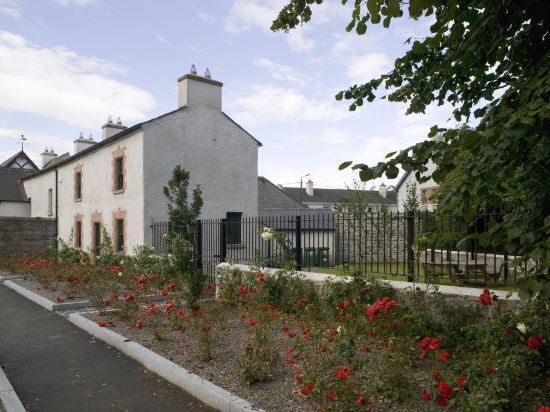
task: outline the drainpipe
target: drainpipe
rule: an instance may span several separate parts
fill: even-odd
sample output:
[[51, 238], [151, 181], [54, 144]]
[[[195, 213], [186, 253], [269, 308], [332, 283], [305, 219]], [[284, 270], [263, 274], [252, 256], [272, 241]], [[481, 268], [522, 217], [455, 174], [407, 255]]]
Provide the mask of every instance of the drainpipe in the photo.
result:
[[58, 169], [55, 169], [55, 247], [57, 251], [58, 249], [58, 235], [59, 231], [58, 214]]

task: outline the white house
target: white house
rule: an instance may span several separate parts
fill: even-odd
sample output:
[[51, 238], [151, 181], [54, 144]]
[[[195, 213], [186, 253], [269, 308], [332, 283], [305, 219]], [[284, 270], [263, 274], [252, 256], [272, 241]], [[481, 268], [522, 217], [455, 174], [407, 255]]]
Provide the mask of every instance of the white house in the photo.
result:
[[67, 240], [73, 231], [75, 247], [89, 249], [99, 244], [103, 224], [112, 237], [115, 249], [120, 252], [131, 252], [134, 246], [142, 244], [151, 245], [151, 223], [168, 219], [167, 206], [163, 191], [175, 166], [180, 165], [190, 172], [190, 189], [199, 184], [202, 191], [204, 203], [201, 218], [232, 218], [257, 215], [257, 169], [258, 149], [262, 144], [226, 115], [222, 110], [222, 83], [211, 79], [208, 72], [204, 76], [198, 76], [193, 66], [192, 71], [178, 79], [179, 103], [176, 110], [128, 128], [119, 121], [115, 124], [110, 119], [102, 128], [102, 140], [98, 142], [80, 137], [74, 143], [75, 152], [71, 157], [67, 154], [61, 156], [46, 150], [42, 155], [43, 169], [23, 181], [26, 194], [31, 200], [31, 216], [36, 217], [57, 217], [58, 235]]
[[[415, 176], [415, 172], [406, 172], [399, 181], [396, 186], [398, 211], [404, 211], [404, 204], [406, 197], [407, 185], [411, 183], [416, 183], [417, 198], [420, 205], [420, 210], [434, 211], [438, 206], [433, 197], [436, 193], [439, 187], [439, 185], [431, 178], [427, 181], [423, 183], [419, 183]], [[432, 175], [436, 167], [434, 163], [430, 160], [426, 166], [428, 170], [425, 172], [425, 176]]]

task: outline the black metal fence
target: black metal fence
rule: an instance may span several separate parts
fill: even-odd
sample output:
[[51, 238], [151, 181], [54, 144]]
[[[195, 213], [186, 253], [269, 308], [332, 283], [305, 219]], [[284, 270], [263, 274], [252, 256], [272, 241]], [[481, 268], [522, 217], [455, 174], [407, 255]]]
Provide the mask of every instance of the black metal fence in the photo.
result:
[[[497, 214], [483, 214], [467, 220], [461, 216], [445, 216], [427, 212], [371, 212], [359, 215], [343, 213], [336, 214], [309, 210], [281, 216], [268, 215], [232, 221], [224, 219], [207, 219], [197, 221], [194, 225], [197, 259], [197, 265], [212, 277], [217, 265], [222, 262], [258, 265], [268, 267], [281, 267], [289, 252], [299, 270], [329, 273], [347, 273], [355, 271], [372, 274], [384, 278], [409, 281], [437, 281], [441, 283], [505, 284], [515, 282], [522, 270], [509, 264], [511, 257], [506, 252], [480, 246], [479, 241], [470, 235], [485, 232], [490, 222], [500, 220], [501, 216]], [[152, 245], [160, 253], [169, 253], [166, 234], [170, 230], [168, 222], [153, 222], [152, 227]], [[284, 244], [261, 234], [268, 228], [275, 229], [284, 236]]]

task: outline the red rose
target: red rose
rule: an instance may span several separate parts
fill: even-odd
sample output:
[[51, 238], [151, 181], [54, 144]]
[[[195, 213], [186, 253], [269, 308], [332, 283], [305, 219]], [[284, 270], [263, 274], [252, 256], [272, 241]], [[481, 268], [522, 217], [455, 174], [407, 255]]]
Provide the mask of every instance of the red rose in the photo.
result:
[[142, 328], [142, 322], [139, 318], [138, 320], [136, 320], [135, 324], [135, 328], [140, 329]]
[[438, 382], [439, 382], [440, 378], [440, 375], [438, 371], [434, 371], [432, 375], [435, 381]]
[[327, 400], [330, 401], [334, 401], [336, 398], [336, 393], [333, 391], [328, 391], [327, 394]]
[[366, 403], [366, 399], [361, 395], [358, 395], [355, 400], [355, 403], [358, 405], [364, 405]]
[[448, 352], [444, 351], [441, 351], [439, 355], [439, 359], [444, 362], [446, 362], [448, 361], [450, 356]]
[[495, 373], [496, 371], [496, 369], [492, 367], [486, 367], [486, 370], [487, 374], [491, 375]]
[[542, 337], [537, 335], [537, 336], [530, 336], [527, 342], [527, 346], [531, 349], [538, 350], [541, 345], [542, 345], [543, 341]]
[[537, 412], [550, 412], [550, 406], [539, 406], [537, 410]]
[[462, 388], [464, 387], [467, 381], [466, 380], [465, 376], [462, 375], [458, 377], [457, 380], [459, 387]]
[[430, 342], [431, 338], [428, 336], [424, 338], [423, 338], [421, 342], [421, 347], [424, 351], [425, 350]]
[[299, 391], [301, 395], [305, 396], [309, 396], [313, 390], [314, 386], [312, 383], [310, 383], [306, 385], [302, 387], [301, 387]]
[[422, 398], [426, 401], [430, 401], [431, 400], [431, 396], [430, 395], [426, 390], [422, 390], [424, 391], [421, 394]]
[[433, 351], [437, 350], [439, 346], [440, 340], [439, 338], [432, 338], [428, 346], [429, 349]]
[[346, 381], [348, 377], [349, 377], [353, 375], [353, 371], [349, 366], [345, 365], [342, 365], [337, 371], [333, 372], [332, 376], [341, 380], [342, 381]]
[[486, 288], [484, 288], [482, 293], [479, 297], [479, 300], [481, 304], [486, 305], [486, 306], [491, 305], [491, 296], [489, 290]]
[[103, 321], [101, 321], [97, 322], [98, 326], [101, 327], [106, 327], [107, 325], [107, 323]]
[[368, 346], [364, 346], [363, 351], [363, 352], [367, 353], [370, 352], [370, 348]]

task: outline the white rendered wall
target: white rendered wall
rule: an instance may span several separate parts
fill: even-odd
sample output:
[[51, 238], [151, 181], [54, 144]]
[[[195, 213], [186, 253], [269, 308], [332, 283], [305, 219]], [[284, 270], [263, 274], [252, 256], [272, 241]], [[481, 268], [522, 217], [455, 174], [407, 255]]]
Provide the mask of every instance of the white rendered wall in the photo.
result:
[[[420, 203], [421, 201], [421, 193], [422, 189], [433, 188], [439, 187], [439, 185], [431, 178], [426, 182], [419, 184], [415, 176], [414, 172], [410, 173], [402, 184], [397, 192], [397, 202], [399, 211], [404, 211], [404, 203], [406, 199], [406, 194], [407, 184], [411, 182], [416, 182], [417, 186], [417, 198]], [[434, 204], [430, 204], [424, 205], [420, 204], [420, 208], [422, 210], [434, 211], [438, 205]], [[424, 175], [431, 175], [435, 170], [435, 164], [430, 160], [427, 165], [428, 170]]]
[[[126, 211], [126, 228], [125, 239], [126, 253], [131, 253], [133, 247], [144, 243], [143, 232], [143, 132], [137, 132], [133, 134], [62, 166], [59, 171], [59, 236], [67, 240], [74, 226], [75, 215], [82, 215], [82, 234], [83, 250], [92, 249], [92, 214], [101, 212], [102, 222], [109, 234], [113, 239], [113, 212]], [[113, 151], [124, 147], [126, 156], [125, 169], [126, 188], [123, 193], [113, 194]], [[78, 165], [82, 165], [82, 201], [74, 201], [74, 168]]]
[[191, 106], [173, 113], [144, 126], [145, 163], [144, 167], [145, 211], [145, 238], [150, 245], [151, 231], [149, 225], [154, 221], [163, 221], [168, 219], [166, 199], [163, 194], [163, 188], [167, 183], [175, 166], [179, 164], [190, 172], [191, 180], [190, 190], [198, 183], [203, 193], [204, 204], [200, 218], [225, 218], [227, 212], [242, 212], [243, 217], [257, 216], [257, 191], [258, 143], [250, 137], [247, 133], [218, 110], [208, 108], [204, 106]]
[[22, 202], [0, 201], [0, 217], [31, 217], [31, 207], [30, 202]]
[[[30, 216], [33, 217], [55, 218], [55, 203], [56, 197], [55, 193], [56, 189], [55, 180], [55, 172], [53, 169], [52, 171], [39, 175], [30, 179], [23, 180], [23, 185], [25, 190], [26, 196], [30, 199], [31, 203]], [[52, 189], [52, 206], [51, 215], [49, 212], [48, 190]]]

